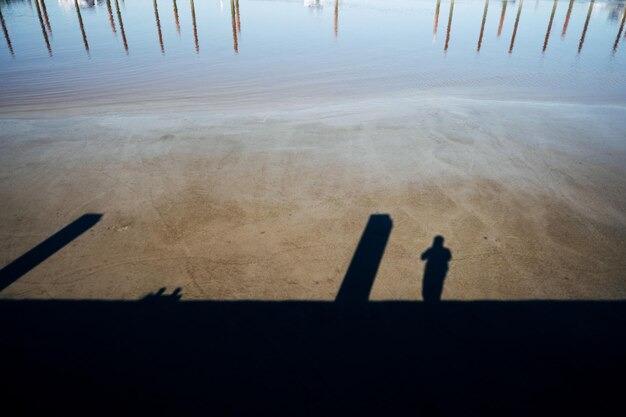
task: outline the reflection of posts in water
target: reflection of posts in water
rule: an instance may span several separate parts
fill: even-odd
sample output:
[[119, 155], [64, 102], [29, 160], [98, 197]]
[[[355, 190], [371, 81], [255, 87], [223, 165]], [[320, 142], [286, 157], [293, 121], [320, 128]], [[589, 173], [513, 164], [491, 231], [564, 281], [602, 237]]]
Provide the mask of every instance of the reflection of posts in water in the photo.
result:
[[175, 21], [176, 29], [179, 36], [180, 34], [180, 27], [179, 18], [176, 0], [173, 0], [173, 9]]
[[477, 52], [479, 52], [480, 51], [483, 37], [485, 24], [487, 15], [489, 0], [485, 0], [485, 4], [483, 16], [482, 20], [480, 33], [477, 48]]
[[195, 9], [194, 0], [190, 0], [190, 4], [191, 10], [193, 29], [195, 46], [196, 53], [199, 53], [199, 45], [197, 27], [196, 22]]
[[112, 11], [110, 0], [106, 0], [106, 5], [109, 18], [110, 25], [113, 33], [116, 33], [116, 30], [113, 16]]
[[338, 33], [338, 1], [340, 0], [335, 0], [334, 11], [334, 34], [335, 38], [337, 37]]
[[509, 53], [512, 53], [516, 36], [517, 31], [520, 17], [523, 4], [523, 0], [520, 0], [520, 2], [517, 13], [512, 36], [509, 51]]
[[621, 22], [619, 30], [613, 47], [613, 53], [615, 53], [617, 49], [623, 30], [626, 19], [626, 8], [623, 13]]
[[241, 32], [240, 19], [239, 4], [239, 0], [235, 0], [236, 19], [236, 23], [237, 31], [240, 35]]
[[587, 30], [595, 0], [591, 0], [590, 4], [586, 18], [582, 34], [581, 33], [581, 38], [579, 43], [578, 52], [579, 53], [581, 52], [584, 42]]
[[505, 0], [504, 2], [503, 0], [501, 15], [499, 24], [498, 29], [497, 36], [500, 37], [502, 32], [503, 24], [506, 12], [507, 4], [507, 0]]
[[423, 278], [422, 289], [422, 294], [424, 302], [440, 302], [443, 289], [444, 281], [448, 271], [448, 264], [452, 257], [451, 251], [443, 246], [444, 240], [443, 236], [436, 236], [431, 247], [421, 254], [421, 259], [426, 261]]
[[345, 305], [367, 303], [369, 296], [393, 226], [392, 218], [387, 214], [377, 214], [371, 215], [364, 230], [336, 297], [336, 302]]
[[564, 24], [561, 35], [563, 39], [565, 37], [573, 6], [574, 2], [574, 0], [570, 0], [570, 2], [568, 8], [568, 9], [564, 23]]
[[447, 28], [446, 39], [444, 49], [444, 51], [447, 51], [450, 39], [451, 25], [453, 14], [454, 4], [454, 0], [451, 1], [449, 16], [448, 24]]
[[78, 0], [75, 0], [75, 6], [77, 13], [79, 24], [81, 31], [85, 48], [88, 54], [89, 52], [89, 47], [83, 23], [82, 16], [80, 12], [80, 8], [78, 4]]
[[441, 0], [437, 0], [436, 8], [435, 12], [435, 16], [433, 32], [433, 40], [437, 38], [436, 37], [438, 26], [438, 22], [440, 7]]
[[35, 4], [37, 12], [38, 18], [41, 28], [44, 39], [49, 55], [50, 56], [52, 56], [52, 51], [47, 32], [44, 25], [40, 6], [38, 0], [35, 0]]
[[154, 11], [158, 34], [159, 42], [162, 54], [164, 54], [164, 47], [161, 28], [159, 16], [158, 11], [157, 0], [153, 0]]
[[237, 32], [236, 28], [236, 24], [235, 9], [234, 0], [230, 0], [231, 10], [232, 25], [233, 35], [233, 46], [235, 54], [239, 53], [238, 52]]
[[1, 9], [0, 10], [0, 20], [4, 34], [5, 39], [9, 50], [11, 55], [14, 56], [14, 53], [9, 35], [5, 22]]
[[51, 27], [48, 16], [47, 11], [46, 5], [44, 0], [34, 0], [36, 1], [40, 1], [41, 3], [42, 13], [45, 21], [45, 25], [48, 31], [48, 32], [52, 33]]
[[557, 5], [558, 0], [554, 0], [553, 8], [552, 9], [550, 18], [549, 23], [546, 34], [543, 47], [543, 52], [545, 52], [546, 51], [550, 35], [552, 25]]
[[128, 53], [128, 46], [123, 23], [121, 12], [119, 6], [118, 0], [115, 0], [115, 4], [116, 10], [117, 15], [123, 42], [126, 53], [127, 55]]

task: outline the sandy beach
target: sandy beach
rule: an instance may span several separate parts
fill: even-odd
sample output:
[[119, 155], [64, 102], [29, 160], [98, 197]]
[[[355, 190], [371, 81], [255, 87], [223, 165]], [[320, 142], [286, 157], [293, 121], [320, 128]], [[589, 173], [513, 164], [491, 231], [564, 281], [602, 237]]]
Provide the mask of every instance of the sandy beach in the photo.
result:
[[57, 118], [4, 118], [1, 123], [0, 263], [6, 265], [85, 213], [100, 213], [103, 218], [91, 229], [4, 290], [1, 298], [104, 299], [137, 299], [160, 288], [181, 288], [183, 299], [242, 300], [333, 300], [371, 214], [389, 214], [394, 225], [370, 295], [370, 300], [419, 300], [423, 267], [419, 254], [429, 247], [435, 235], [442, 235], [453, 256], [443, 292], [443, 300], [623, 299], [626, 295], [624, 248], [626, 240], [626, 142], [625, 107], [542, 102], [473, 100], [437, 97], [346, 104], [298, 111], [249, 112], [239, 115], [204, 112], [105, 113]]

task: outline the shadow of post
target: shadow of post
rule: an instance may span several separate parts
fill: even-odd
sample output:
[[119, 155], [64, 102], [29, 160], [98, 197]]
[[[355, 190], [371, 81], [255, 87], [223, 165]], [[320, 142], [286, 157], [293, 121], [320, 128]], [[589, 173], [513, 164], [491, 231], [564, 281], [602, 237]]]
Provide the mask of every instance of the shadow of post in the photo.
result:
[[335, 300], [336, 302], [344, 305], [351, 304], [360, 304], [368, 302], [370, 292], [374, 282], [393, 224], [391, 217], [387, 214], [375, 214], [370, 216], [369, 220], [364, 230]]
[[90, 213], [85, 214], [18, 258], [0, 270], [0, 291], [3, 290], [75, 239], [99, 222], [103, 215]]

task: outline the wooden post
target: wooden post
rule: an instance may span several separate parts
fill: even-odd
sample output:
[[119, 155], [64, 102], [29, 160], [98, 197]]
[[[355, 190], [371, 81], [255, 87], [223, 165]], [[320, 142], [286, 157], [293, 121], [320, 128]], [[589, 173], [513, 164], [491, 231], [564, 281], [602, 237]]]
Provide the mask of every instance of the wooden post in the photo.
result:
[[43, 20], [41, 10], [39, 3], [39, 0], [35, 0], [35, 2], [37, 13], [45, 43], [50, 57], [51, 55], [52, 57], [52, 52], [51, 47], [46, 29], [45, 29]]
[[499, 24], [497, 36], [500, 37], [502, 32], [503, 24], [506, 12], [507, 4], [507, 0], [504, 0], [502, 6], [502, 10]]
[[546, 51], [550, 35], [552, 25], [556, 9], [558, 0], [554, 0], [554, 2], [548, 26], [547, 31], [545, 38], [542, 53]]
[[126, 54], [128, 55], [128, 46], [124, 28], [121, 12], [119, 6], [118, 0], [115, 0], [116, 13], [117, 13], [119, 25]]
[[161, 52], [163, 55], [164, 53], [164, 47], [160, 22], [158, 11], [158, 9], [157, 0], [153, 0], [154, 11], [157, 28], [158, 35]]
[[1, 9], [0, 10], [0, 20], [4, 34], [5, 39], [7, 43], [11, 56], [14, 56], [14, 53], [12, 45], [10, 38]]
[[106, 0], [107, 11], [108, 13], [110, 25], [113, 33], [116, 33], [116, 30], [113, 16], [112, 11], [110, 0]]
[[335, 0], [334, 13], [334, 35], [336, 39], [338, 35], [338, 1], [340, 0]]
[[621, 22], [619, 30], [613, 47], [613, 53], [615, 53], [617, 49], [619, 42], [621, 38], [621, 35], [623, 31], [626, 18], [626, 10], [624, 10], [623, 13]]
[[47, 9], [44, 0], [39, 0], [41, 1], [41, 5], [43, 16], [45, 21], [45, 25], [49, 33], [52, 34], [51, 26], [49, 20], [47, 13]]
[[514, 30], [512, 36], [509, 50], [509, 54], [512, 53], [513, 47], [514, 47], [514, 43], [516, 36], [517, 31], [520, 17], [523, 4], [523, 0], [520, 0], [520, 4], [518, 10], [514, 26]]
[[173, 0], [173, 9], [175, 21], [175, 23], [178, 35], [180, 36], [180, 27], [179, 18], [176, 0]]
[[444, 49], [447, 52], [448, 47], [450, 38], [451, 26], [452, 19], [453, 15], [454, 4], [454, 0], [451, 0], [451, 1], [448, 24], [447, 28], [446, 39]]
[[569, 5], [564, 24], [561, 36], [564, 38], [566, 34], [567, 29], [571, 14], [573, 6], [574, 0], [570, 0], [570, 1]]
[[488, 9], [489, 0], [485, 0], [485, 4], [483, 16], [482, 20], [480, 33], [477, 48], [477, 52], [480, 52], [483, 37], [485, 24], [487, 15]]
[[78, 0], [74, 0], [78, 18], [79, 24], [81, 31], [85, 48], [86, 51], [89, 55], [89, 46], [86, 34], [84, 28], [84, 26], [81, 13], [80, 12], [80, 8], [78, 4]]
[[195, 9], [194, 0], [190, 0], [190, 4], [192, 17], [193, 31], [194, 34], [195, 48], [197, 55], [199, 52], [199, 46], [197, 28], [196, 22]]
[[580, 43], [579, 41], [578, 53], [580, 53], [582, 49], [586, 35], [587, 30], [595, 0], [591, 0], [584, 26], [581, 36]]
[[235, 54], [238, 54], [238, 49], [237, 32], [237, 28], [235, 12], [235, 7], [234, 0], [230, 0], [231, 10], [232, 25], [233, 35], [233, 45]]

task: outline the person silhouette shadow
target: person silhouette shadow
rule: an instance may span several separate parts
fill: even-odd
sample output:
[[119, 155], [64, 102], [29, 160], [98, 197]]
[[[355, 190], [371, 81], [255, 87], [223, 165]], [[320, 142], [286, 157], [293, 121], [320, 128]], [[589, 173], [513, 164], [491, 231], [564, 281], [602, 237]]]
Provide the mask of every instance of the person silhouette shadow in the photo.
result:
[[448, 264], [452, 257], [451, 251], [447, 248], [443, 246], [444, 238], [438, 235], [434, 238], [432, 246], [421, 254], [421, 259], [426, 261], [424, 272], [422, 287], [422, 294], [424, 302], [437, 302], [441, 300], [444, 282], [448, 269]]

